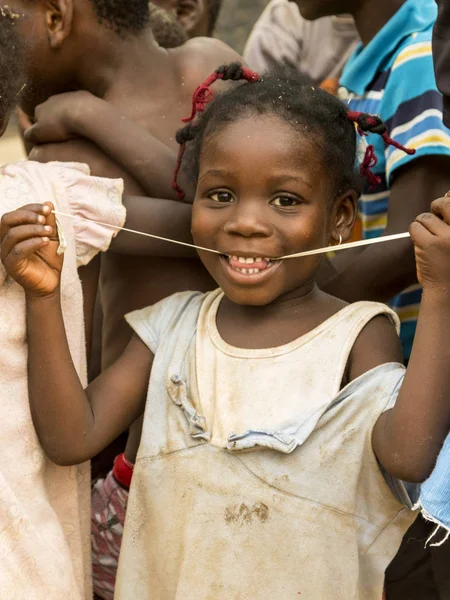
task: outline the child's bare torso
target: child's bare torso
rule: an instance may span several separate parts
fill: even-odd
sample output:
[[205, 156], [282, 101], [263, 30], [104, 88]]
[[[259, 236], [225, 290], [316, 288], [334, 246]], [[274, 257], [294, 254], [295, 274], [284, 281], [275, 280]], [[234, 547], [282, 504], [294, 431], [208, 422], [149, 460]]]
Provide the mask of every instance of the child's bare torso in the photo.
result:
[[[127, 312], [150, 305], [176, 292], [188, 290], [207, 291], [215, 286], [199, 259], [161, 258], [125, 256], [111, 253], [102, 256], [101, 281], [100, 287], [103, 315], [102, 366], [107, 367], [121, 355], [131, 336], [131, 332], [123, 317]], [[181, 119], [189, 115], [192, 107], [192, 95], [197, 86], [220, 65], [238, 60], [238, 56], [226, 46], [213, 40], [197, 39], [187, 43], [183, 47], [170, 51], [171, 58], [168, 62], [167, 77], [162, 78], [159, 72], [158, 84], [152, 87], [151, 79], [137, 76], [134, 89], [124, 91], [120, 81], [115, 82], [105, 98], [118, 108], [122, 116], [136, 122], [173, 150], [178, 151], [175, 135], [177, 130], [182, 124]], [[40, 147], [40, 160], [74, 160], [88, 163], [93, 175], [124, 178], [126, 195], [147, 196], [129, 173], [87, 140], [78, 139], [67, 142]], [[225, 84], [218, 83], [216, 90]]]
[[[175, 258], [136, 257], [110, 253], [102, 256], [101, 283], [101, 296], [104, 315], [103, 332], [103, 346], [102, 363], [105, 368], [120, 356], [131, 336], [131, 332], [123, 317], [127, 312], [150, 305], [176, 292], [190, 290], [206, 291], [214, 287], [214, 283], [198, 258]], [[170, 97], [152, 99], [139, 119], [140, 123], [161, 141], [176, 150], [175, 133], [183, 118], [190, 113], [192, 89], [187, 93], [183, 87]], [[129, 182], [126, 188], [127, 193], [144, 195], [138, 186], [133, 182]], [[133, 110], [128, 112], [126, 105], [117, 104], [127, 117], [133, 119]]]

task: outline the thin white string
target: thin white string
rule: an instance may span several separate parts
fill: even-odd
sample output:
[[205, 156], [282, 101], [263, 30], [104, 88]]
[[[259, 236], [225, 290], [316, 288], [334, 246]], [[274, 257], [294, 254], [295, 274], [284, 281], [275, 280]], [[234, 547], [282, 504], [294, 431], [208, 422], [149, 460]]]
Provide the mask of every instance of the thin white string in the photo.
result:
[[[283, 256], [275, 260], [281, 260], [304, 257], [343, 250], [396, 240], [410, 237], [409, 232], [386, 236], [342, 244], [335, 246], [330, 246], [289, 255]], [[184, 246], [217, 254], [224, 254], [222, 252], [188, 243], [163, 237], [157, 235], [130, 229], [79, 216], [53, 210], [53, 214], [70, 218], [93, 222], [93, 223], [120, 231], [124, 231], [151, 238]]]
[[410, 233], [406, 232], [405, 233], [395, 234], [387, 236], [382, 236], [377, 238], [367, 239], [355, 242], [352, 242], [334, 246], [301, 252], [296, 254], [288, 255], [281, 257], [280, 260], [302, 257], [343, 250], [380, 243], [382, 243], [410, 237]]
[[74, 219], [78, 219], [95, 223], [102, 226], [108, 227], [114, 229], [118, 231], [124, 231], [147, 237], [188, 247], [192, 248], [206, 251], [218, 254], [224, 254], [220, 252], [215, 250], [214, 250], [175, 240], [151, 234], [122, 227], [107, 223], [104, 223], [96, 220], [90, 219], [85, 218], [78, 215], [74, 215], [59, 211], [52, 210], [52, 213], [59, 216], [62, 216]]

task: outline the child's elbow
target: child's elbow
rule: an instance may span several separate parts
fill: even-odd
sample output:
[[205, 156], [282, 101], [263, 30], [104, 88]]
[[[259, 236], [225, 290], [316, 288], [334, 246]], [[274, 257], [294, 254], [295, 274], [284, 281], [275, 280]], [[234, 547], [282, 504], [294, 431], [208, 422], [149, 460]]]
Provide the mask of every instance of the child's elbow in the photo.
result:
[[48, 459], [55, 464], [62, 467], [66, 467], [75, 466], [84, 463], [90, 459], [90, 455], [83, 450], [78, 449], [60, 448], [56, 448], [52, 445], [41, 442], [42, 447]]
[[425, 482], [429, 477], [433, 469], [433, 465], [426, 464], [420, 465], [414, 464], [409, 465], [404, 465], [401, 467], [387, 469], [390, 475], [404, 482], [408, 483], [417, 484], [421, 484]]

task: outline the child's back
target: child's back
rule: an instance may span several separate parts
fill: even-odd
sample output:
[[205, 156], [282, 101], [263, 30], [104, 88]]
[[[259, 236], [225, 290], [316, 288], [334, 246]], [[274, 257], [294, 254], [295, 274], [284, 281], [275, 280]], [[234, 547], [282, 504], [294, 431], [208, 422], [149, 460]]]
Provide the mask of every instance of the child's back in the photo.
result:
[[[176, 49], [167, 51], [155, 45], [151, 32], [144, 17], [147, 4], [144, 0], [134, 0], [128, 8], [129, 14], [128, 21], [121, 21], [121, 8], [111, 8], [108, 16], [112, 23], [121, 24], [120, 35], [96, 20], [97, 1], [93, 0], [80, 0], [78, 10], [75, 4], [74, 21], [83, 33], [71, 31], [67, 39], [79, 48], [90, 47], [89, 54], [65, 69], [61, 82], [76, 77], [76, 83], [69, 89], [87, 89], [114, 104], [123, 116], [139, 124], [170, 148], [176, 148], [175, 132], [182, 118], [191, 111], [192, 94], [197, 85], [221, 64], [236, 59], [236, 54], [222, 43], [208, 39], [195, 39]], [[103, 362], [105, 367], [120, 355], [130, 337], [122, 316], [130, 310], [151, 304], [177, 291], [193, 289], [205, 290], [211, 288], [212, 281], [198, 259], [161, 259], [112, 257], [108, 255], [102, 263], [101, 294], [104, 313]], [[30, 157], [44, 162], [51, 160], [77, 160], [89, 164], [93, 174], [111, 177], [124, 177], [126, 194], [144, 195], [142, 189], [127, 172], [84, 140], [75, 140], [64, 143], [38, 147]], [[53, 83], [53, 93], [66, 91], [63, 84]], [[29, 99], [28, 110], [35, 108], [35, 99]], [[142, 16], [137, 24], [132, 18], [133, 12]], [[167, 179], [167, 197], [174, 194]], [[50, 52], [48, 60], [57, 61], [57, 57]], [[36, 8], [29, 9], [34, 17]]]

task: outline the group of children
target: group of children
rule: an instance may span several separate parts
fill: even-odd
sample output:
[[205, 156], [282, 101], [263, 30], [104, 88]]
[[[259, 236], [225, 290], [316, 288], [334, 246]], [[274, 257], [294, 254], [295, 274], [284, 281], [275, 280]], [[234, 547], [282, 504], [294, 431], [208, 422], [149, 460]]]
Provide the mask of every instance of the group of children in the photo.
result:
[[[4, 458], [0, 472], [0, 585], [5, 599], [91, 599], [93, 590], [102, 599], [287, 598], [381, 600], [386, 571], [416, 513], [411, 510], [419, 497], [419, 485], [430, 477], [450, 429], [448, 326], [450, 322], [450, 199], [445, 196], [450, 137], [442, 122], [442, 101], [432, 77], [429, 38], [434, 17], [432, 0], [377, 1], [377, 21], [361, 8], [353, 15], [364, 46], [357, 49], [342, 76], [341, 101], [291, 69], [260, 75], [244, 66], [236, 53], [220, 42], [202, 37], [165, 49], [153, 37], [151, 11], [146, 0], [54, 0], [50, 3], [15, 0], [2, 8], [0, 18], [0, 119], [3, 131], [17, 100], [35, 122], [24, 136], [34, 147], [27, 162], [1, 167], [0, 369], [3, 416], [0, 439]], [[282, 259], [298, 252], [339, 245], [350, 238], [360, 205], [366, 237], [409, 230], [412, 239], [339, 253], [328, 266], [322, 255]], [[448, 441], [420, 501], [431, 519], [447, 524], [434, 509], [444, 498]], [[127, 445], [91, 489], [89, 462], [129, 429]], [[307, 19], [352, 11], [355, 2], [296, 1]], [[415, 288], [389, 307], [383, 303], [417, 281], [422, 288], [419, 320]], [[212, 27], [189, 17], [189, 38]], [[130, 229], [189, 244], [183, 246], [135, 234]], [[100, 349], [101, 363], [88, 379], [87, 367]], [[420, 80], [409, 73], [417, 66], [425, 75]], [[398, 339], [402, 319], [405, 354]], [[361, 150], [358, 133], [368, 141]]]

